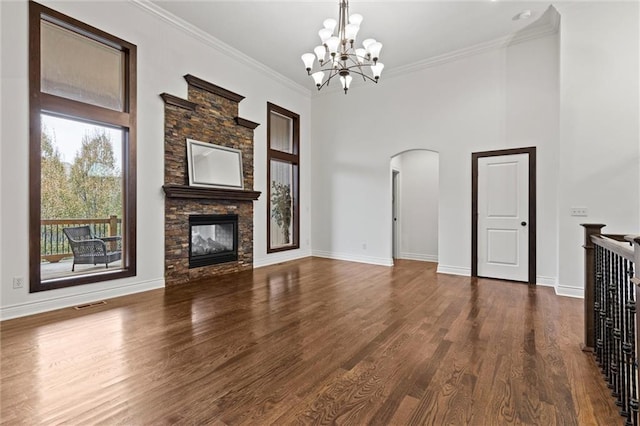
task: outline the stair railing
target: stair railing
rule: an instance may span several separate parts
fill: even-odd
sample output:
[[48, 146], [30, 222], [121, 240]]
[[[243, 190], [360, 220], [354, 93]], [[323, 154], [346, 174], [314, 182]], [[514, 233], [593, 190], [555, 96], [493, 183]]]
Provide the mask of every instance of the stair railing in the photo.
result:
[[601, 234], [602, 224], [583, 224], [585, 231], [585, 285], [584, 304], [585, 310], [584, 349], [593, 353], [597, 362], [627, 425], [638, 425], [638, 366], [637, 358], [639, 341], [638, 336], [640, 316], [636, 314], [636, 305], [640, 292], [640, 273], [638, 269], [640, 262], [640, 237], [627, 236], [616, 234]]

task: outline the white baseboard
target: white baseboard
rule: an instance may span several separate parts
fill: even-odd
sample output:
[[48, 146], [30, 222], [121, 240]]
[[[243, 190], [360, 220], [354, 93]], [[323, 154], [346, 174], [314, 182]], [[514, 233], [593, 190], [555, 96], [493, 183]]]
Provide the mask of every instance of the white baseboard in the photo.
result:
[[431, 262], [438, 262], [438, 256], [436, 255], [423, 254], [415, 253], [400, 252], [399, 257], [399, 259], [411, 260]]
[[338, 260], [350, 261], [354, 262], [371, 264], [385, 266], [393, 266], [393, 258], [384, 258], [369, 256], [365, 256], [350, 254], [330, 252], [317, 250], [313, 250], [312, 253], [313, 256], [333, 259]]
[[583, 288], [579, 287], [568, 286], [558, 285], [557, 278], [553, 277], [538, 276], [536, 277], [537, 285], [542, 286], [553, 287], [556, 295], [560, 296], [584, 299], [584, 292]]
[[584, 298], [584, 289], [580, 287], [573, 287], [559, 285], [555, 287], [555, 291], [556, 295], [577, 298]]
[[557, 280], [555, 277], [537, 276], [536, 279], [536, 285], [548, 287], [553, 287], [555, 288], [557, 284]]
[[465, 276], [470, 276], [471, 274], [471, 269], [466, 267], [449, 266], [445, 265], [438, 264], [437, 273]]
[[310, 248], [304, 250], [293, 250], [285, 252], [280, 252], [269, 254], [262, 258], [258, 259], [254, 257], [253, 266], [254, 268], [258, 268], [275, 264], [312, 256]]
[[160, 279], [151, 280], [129, 284], [124, 284], [116, 287], [88, 292], [81, 294], [56, 297], [45, 300], [21, 303], [3, 307], [0, 311], [0, 320], [6, 320], [36, 314], [93, 302], [100, 300], [113, 298], [142, 292], [165, 287], [164, 277]]
[[[536, 279], [536, 284], [542, 286], [554, 288], [557, 295], [582, 298], [582, 288], [557, 286], [557, 280], [555, 277], [537, 276]], [[451, 274], [453, 275], [470, 276], [471, 272], [470, 268], [452, 266], [442, 265], [438, 264], [437, 273]]]

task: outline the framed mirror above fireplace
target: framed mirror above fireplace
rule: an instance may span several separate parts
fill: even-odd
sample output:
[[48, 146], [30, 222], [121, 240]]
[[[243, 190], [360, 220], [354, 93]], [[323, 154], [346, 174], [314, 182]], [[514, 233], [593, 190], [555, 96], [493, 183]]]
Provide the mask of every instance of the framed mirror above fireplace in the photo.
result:
[[187, 154], [189, 185], [194, 186], [218, 188], [243, 189], [243, 181], [242, 154], [240, 150], [228, 147], [187, 139]]

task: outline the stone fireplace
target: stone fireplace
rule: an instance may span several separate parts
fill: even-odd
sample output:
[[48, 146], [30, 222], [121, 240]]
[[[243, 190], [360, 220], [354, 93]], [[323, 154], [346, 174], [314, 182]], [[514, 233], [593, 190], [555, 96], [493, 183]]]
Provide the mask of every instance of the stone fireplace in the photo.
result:
[[[165, 195], [165, 279], [166, 285], [184, 284], [194, 279], [202, 279], [253, 268], [253, 203], [261, 193], [253, 190], [253, 131], [259, 124], [238, 117], [238, 104], [244, 97], [190, 75], [185, 75], [188, 86], [188, 100], [165, 93], [161, 95], [165, 103], [165, 180], [163, 188]], [[243, 189], [233, 189], [189, 186], [186, 142], [187, 138], [240, 150], [242, 154]]]

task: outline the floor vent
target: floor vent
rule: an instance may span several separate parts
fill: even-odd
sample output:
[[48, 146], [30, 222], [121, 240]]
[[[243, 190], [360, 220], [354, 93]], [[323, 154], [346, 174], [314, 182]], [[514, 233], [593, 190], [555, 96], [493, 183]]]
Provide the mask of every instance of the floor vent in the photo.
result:
[[86, 304], [80, 305], [74, 307], [75, 310], [81, 310], [97, 306], [105, 305], [108, 303], [105, 301], [100, 301], [98, 302], [94, 302]]

